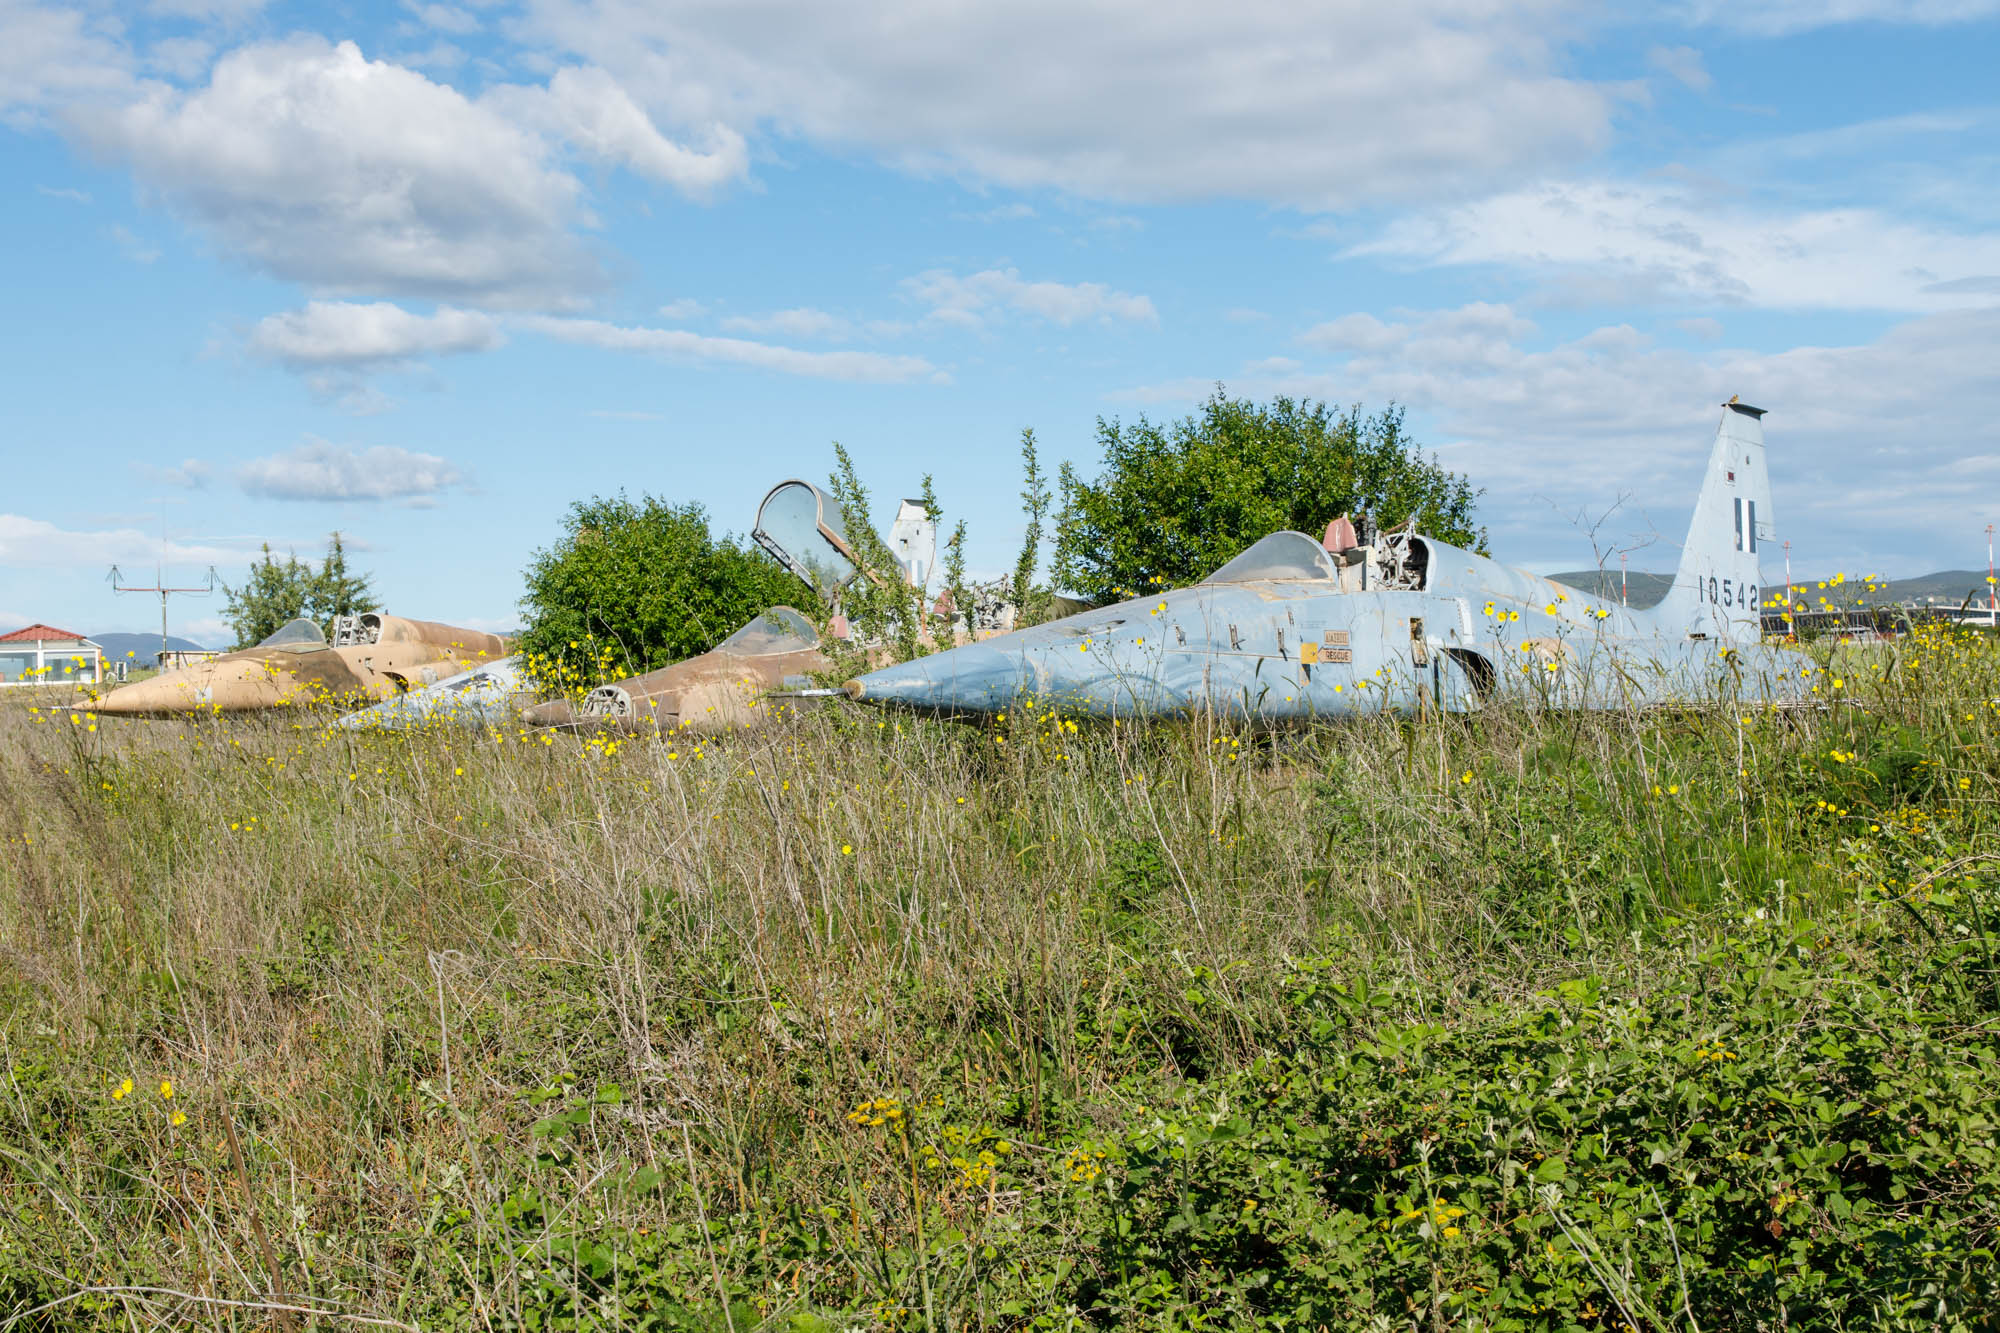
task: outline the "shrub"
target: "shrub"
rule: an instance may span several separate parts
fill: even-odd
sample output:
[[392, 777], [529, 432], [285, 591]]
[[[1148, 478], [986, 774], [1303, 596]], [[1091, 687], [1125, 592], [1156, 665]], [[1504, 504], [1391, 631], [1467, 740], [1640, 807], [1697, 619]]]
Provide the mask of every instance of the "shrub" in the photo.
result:
[[1103, 453], [1100, 476], [1087, 482], [1065, 463], [1059, 478], [1063, 509], [1057, 525], [1054, 582], [1091, 601], [1111, 601], [1153, 588], [1197, 582], [1266, 534], [1285, 529], [1317, 533], [1338, 514], [1370, 512], [1385, 526], [1399, 525], [1414, 515], [1423, 531], [1449, 543], [1484, 550], [1484, 531], [1472, 525], [1477, 492], [1464, 477], [1447, 471], [1406, 436], [1400, 407], [1365, 418], [1357, 406], [1340, 415], [1323, 403], [1279, 397], [1267, 405], [1227, 397], [1220, 386], [1196, 414], [1162, 427], [1142, 417], [1132, 425], [1100, 418], [1096, 431]]
[[595, 681], [641, 673], [706, 652], [759, 612], [806, 595], [801, 584], [762, 552], [710, 534], [705, 509], [693, 503], [676, 506], [647, 494], [636, 503], [623, 495], [574, 502], [564, 520], [564, 536], [551, 548], [537, 552], [526, 573], [527, 591], [520, 605], [528, 622], [520, 646], [545, 682]]

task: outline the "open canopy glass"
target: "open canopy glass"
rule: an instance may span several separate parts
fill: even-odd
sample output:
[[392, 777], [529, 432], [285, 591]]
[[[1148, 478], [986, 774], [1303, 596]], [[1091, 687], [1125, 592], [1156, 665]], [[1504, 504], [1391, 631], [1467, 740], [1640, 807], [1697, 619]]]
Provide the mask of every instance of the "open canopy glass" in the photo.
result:
[[760, 505], [752, 535], [755, 540], [825, 600], [855, 576], [858, 562], [844, 532], [845, 518], [837, 501], [803, 480], [789, 480], [772, 489]]

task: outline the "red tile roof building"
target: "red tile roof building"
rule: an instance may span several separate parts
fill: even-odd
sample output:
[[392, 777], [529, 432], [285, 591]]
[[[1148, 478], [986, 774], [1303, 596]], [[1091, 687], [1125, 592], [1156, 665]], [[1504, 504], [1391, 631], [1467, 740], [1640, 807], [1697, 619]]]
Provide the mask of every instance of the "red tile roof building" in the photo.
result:
[[87, 636], [38, 623], [17, 631], [0, 635], [0, 643], [48, 641], [83, 642]]
[[77, 681], [99, 682], [102, 676], [101, 650], [83, 635], [44, 624], [36, 624], [0, 636], [0, 685], [54, 683]]

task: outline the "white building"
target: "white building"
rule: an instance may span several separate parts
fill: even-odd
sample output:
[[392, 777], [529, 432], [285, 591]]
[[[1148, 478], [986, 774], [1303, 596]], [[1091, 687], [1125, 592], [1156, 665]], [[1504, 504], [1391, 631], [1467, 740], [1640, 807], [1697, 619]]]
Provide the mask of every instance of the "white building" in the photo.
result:
[[104, 673], [100, 647], [82, 635], [40, 623], [0, 636], [0, 685], [17, 685], [80, 682], [99, 683]]
[[907, 583], [921, 590], [927, 589], [931, 581], [937, 554], [937, 526], [925, 507], [917, 500], [903, 499], [890, 532], [891, 550], [901, 568]]

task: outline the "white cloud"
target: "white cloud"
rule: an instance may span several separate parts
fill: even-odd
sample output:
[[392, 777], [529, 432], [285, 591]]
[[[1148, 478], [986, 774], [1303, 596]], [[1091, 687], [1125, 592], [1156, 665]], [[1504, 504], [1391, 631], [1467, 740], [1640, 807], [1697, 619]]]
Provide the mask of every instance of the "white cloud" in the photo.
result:
[[1033, 219], [1037, 216], [1036, 208], [1024, 202], [1016, 201], [977, 212], [954, 214], [958, 220], [992, 223]]
[[684, 321], [697, 318], [707, 313], [707, 307], [699, 301], [689, 298], [678, 298], [659, 307], [658, 312], [663, 318], [676, 321]]
[[930, 318], [967, 327], [980, 327], [983, 315], [996, 307], [1022, 312], [1066, 327], [1087, 319], [1157, 323], [1157, 313], [1148, 297], [1114, 290], [1101, 283], [1087, 282], [1068, 284], [1050, 281], [1024, 281], [1013, 268], [961, 276], [945, 270], [931, 270], [903, 281], [902, 289], [915, 300], [931, 308]]
[[1454, 310], [1422, 314], [1410, 322], [1387, 323], [1368, 313], [1355, 313], [1314, 326], [1298, 336], [1304, 345], [1369, 356], [1393, 351], [1402, 357], [1419, 359], [1428, 364], [1468, 371], [1493, 365], [1495, 355], [1532, 333], [1535, 326], [1505, 305], [1476, 302]]
[[[47, 521], [9, 513], [0, 513], [0, 566], [56, 569], [101, 568], [112, 563], [152, 562], [163, 555], [160, 533], [131, 528], [92, 530], [67, 530]], [[243, 549], [218, 544], [168, 540], [163, 557], [170, 563], [202, 566], [235, 562], [243, 557]]]
[[116, 38], [117, 25], [81, 6], [42, 5], [29, 0], [0, 0], [0, 124], [31, 126], [50, 109], [84, 100], [126, 93], [132, 84], [129, 55]]
[[410, 5], [419, 22], [427, 27], [456, 35], [466, 35], [480, 31], [481, 25], [477, 17], [465, 9], [443, 4]]
[[733, 364], [810, 377], [870, 383], [902, 383], [922, 379], [938, 380], [942, 374], [923, 357], [854, 351], [816, 352], [741, 339], [700, 335], [683, 330], [620, 326], [597, 320], [541, 316], [516, 317], [515, 325], [569, 342], [607, 349], [651, 354], [674, 360]]
[[1991, 134], [2000, 121], [1992, 107], [1904, 113], [1770, 136], [1746, 138], [1723, 144], [1715, 150], [1711, 174], [1760, 178], [1786, 171], [1819, 174], [1838, 161], [1842, 176], [1849, 176], [1872, 159], [1931, 158], [1954, 141]]
[[1283, 375], [1298, 371], [1302, 368], [1302, 363], [1292, 358], [1284, 356], [1272, 356], [1246, 363], [1245, 372], [1254, 375]]
[[1052, 187], [1096, 198], [1171, 201], [1235, 196], [1317, 209], [1458, 191], [1471, 183], [1506, 181], [1595, 150], [1608, 140], [1610, 99], [1603, 89], [1560, 73], [1560, 43], [1575, 27], [1569, 0], [1534, 0], [1506, 7], [1481, 0], [1424, 0], [1394, 5], [1254, 0], [1224, 6], [1192, 0], [1039, 0], [942, 6], [911, 0], [829, 5], [809, 0], [661, 5], [645, 0], [531, 0], [521, 29], [611, 72], [638, 101], [680, 123], [769, 129], [838, 148], [859, 147], [906, 169], [955, 173], [1013, 187]]
[[466, 65], [470, 57], [463, 47], [448, 41], [438, 40], [423, 48], [398, 50], [393, 57], [395, 63], [415, 69], [447, 72], [456, 70]]
[[147, 7], [153, 14], [221, 24], [236, 24], [255, 16], [265, 8], [269, 0], [149, 0]]
[[1965, 305], [1963, 297], [1935, 283], [2000, 272], [2000, 233], [1959, 233], [1856, 206], [1780, 214], [1704, 197], [1672, 184], [1579, 183], [1550, 185], [1490, 196], [1472, 203], [1413, 215], [1389, 224], [1378, 238], [1344, 251], [1345, 256], [1400, 260], [1425, 265], [1501, 265], [1545, 277], [1584, 303], [1687, 301], [1784, 309], [1942, 310]]
[[[175, 635], [187, 638], [198, 645], [226, 647], [233, 643], [235, 635], [234, 627], [219, 617], [198, 615], [181, 622], [175, 628]], [[155, 627], [148, 625], [139, 627], [138, 632], [149, 632]]]
[[196, 458], [186, 458], [178, 466], [163, 466], [140, 462], [132, 464], [136, 472], [155, 483], [181, 489], [196, 490], [205, 489], [213, 475], [213, 469], [207, 462]]
[[853, 333], [852, 323], [843, 317], [813, 308], [801, 307], [777, 311], [764, 316], [730, 316], [721, 321], [722, 327], [733, 332], [764, 334], [771, 333], [794, 338], [829, 340], [842, 340]]
[[1312, 326], [1299, 335], [1299, 341], [1309, 346], [1344, 352], [1365, 352], [1393, 346], [1405, 331], [1404, 326], [1388, 324], [1369, 313], [1355, 312]]
[[[546, 86], [498, 85], [475, 99], [409, 66], [464, 58], [456, 51], [396, 61], [366, 58], [358, 46], [307, 35], [239, 46], [208, 67], [208, 46], [196, 39], [169, 39], [150, 48], [149, 63], [179, 77], [205, 76], [194, 88], [131, 80], [126, 48], [71, 15], [0, 0], [0, 115], [26, 116], [59, 106], [71, 131], [100, 156], [127, 165], [144, 188], [210, 235], [235, 258], [319, 295], [424, 298], [501, 308], [573, 309], [604, 274], [581, 234], [595, 225], [582, 185], [565, 163], [572, 157], [621, 168], [702, 199], [749, 172], [742, 135], [715, 120], [696, 123], [693, 146], [673, 141], [610, 74], [596, 67], [556, 68]], [[459, 11], [433, 7], [423, 17], [456, 31]]]
[[256, 267], [326, 294], [384, 292], [515, 305], [564, 302], [596, 272], [569, 229], [583, 219], [578, 182], [552, 164], [544, 141], [494, 110], [401, 66], [365, 59], [356, 45], [303, 38], [241, 47], [218, 61], [207, 85], [188, 93], [150, 84], [142, 98], [116, 109], [92, 105], [73, 112], [84, 136], [101, 152], [126, 160], [139, 179]]
[[237, 478], [245, 493], [265, 498], [296, 501], [371, 502], [395, 500], [419, 504], [434, 500], [448, 489], [465, 484], [464, 474], [446, 459], [393, 446], [374, 446], [364, 450], [311, 438], [288, 452], [253, 460], [238, 470]]
[[310, 373], [304, 378], [307, 386], [316, 398], [349, 415], [360, 417], [378, 415], [393, 409], [398, 403], [367, 379], [364, 371], [342, 369]]
[[47, 197], [84, 205], [89, 205], [93, 202], [90, 194], [84, 191], [72, 188], [60, 188], [37, 184], [36, 192]]
[[1683, 6], [1687, 18], [1694, 23], [1721, 26], [1761, 36], [1779, 36], [1823, 27], [1862, 22], [1930, 26], [1942, 26], [1975, 21], [2000, 13], [2000, 0], [1690, 0]]
[[395, 304], [312, 301], [301, 309], [266, 316], [252, 329], [247, 343], [251, 351], [295, 368], [334, 366], [354, 369], [390, 366], [424, 356], [484, 351], [499, 346], [505, 339], [497, 320], [482, 312], [441, 307], [429, 316], [414, 314]]
[[209, 41], [191, 37], [174, 37], [156, 41], [146, 48], [144, 63], [148, 69], [181, 80], [191, 80], [206, 73], [214, 53], [214, 47]]
[[135, 263], [150, 264], [158, 260], [161, 254], [160, 248], [147, 242], [122, 224], [113, 224], [107, 228], [107, 233], [125, 257]]
[[1696, 92], [1708, 92], [1713, 86], [1713, 78], [1706, 70], [1700, 50], [1687, 46], [1666, 47], [1657, 45], [1648, 51], [1646, 58], [1649, 68], [1667, 76]]
[[676, 144], [660, 133], [650, 116], [610, 74], [599, 68], [572, 68], [556, 71], [546, 88], [504, 87], [493, 90], [483, 100], [523, 124], [535, 126], [595, 161], [624, 167], [695, 197], [707, 197], [722, 185], [747, 175], [748, 159], [743, 136], [725, 125], [710, 122], [703, 131], [709, 150], [699, 151]]
[[[1722, 348], [1697, 353], [1663, 345], [1627, 325], [1612, 325], [1537, 349], [1535, 326], [1504, 306], [1474, 306], [1343, 325], [1346, 334], [1317, 341], [1342, 353], [1323, 365], [1276, 373], [1247, 369], [1228, 383], [1231, 393], [1308, 395], [1336, 402], [1403, 403], [1427, 423], [1419, 437], [1441, 445], [1445, 462], [1489, 489], [1480, 514], [1495, 527], [1495, 552], [1509, 562], [1567, 562], [1589, 551], [1579, 536], [1551, 513], [1600, 512], [1621, 494], [1638, 497], [1622, 520], [1655, 525], [1667, 548], [1651, 563], [1671, 567], [1720, 403], [1734, 394], [1771, 411], [1766, 421], [1779, 530], [1807, 563], [1912, 573], [1964, 561], [1960, 549], [1982, 522], [1966, 499], [2000, 484], [2000, 453], [1989, 424], [2000, 415], [2000, 374], [1990, 352], [2000, 341], [2000, 308], [1941, 313], [1905, 321], [1871, 343], [1762, 352]], [[1196, 402], [1213, 388], [1206, 378], [1130, 390], [1127, 402]]]

